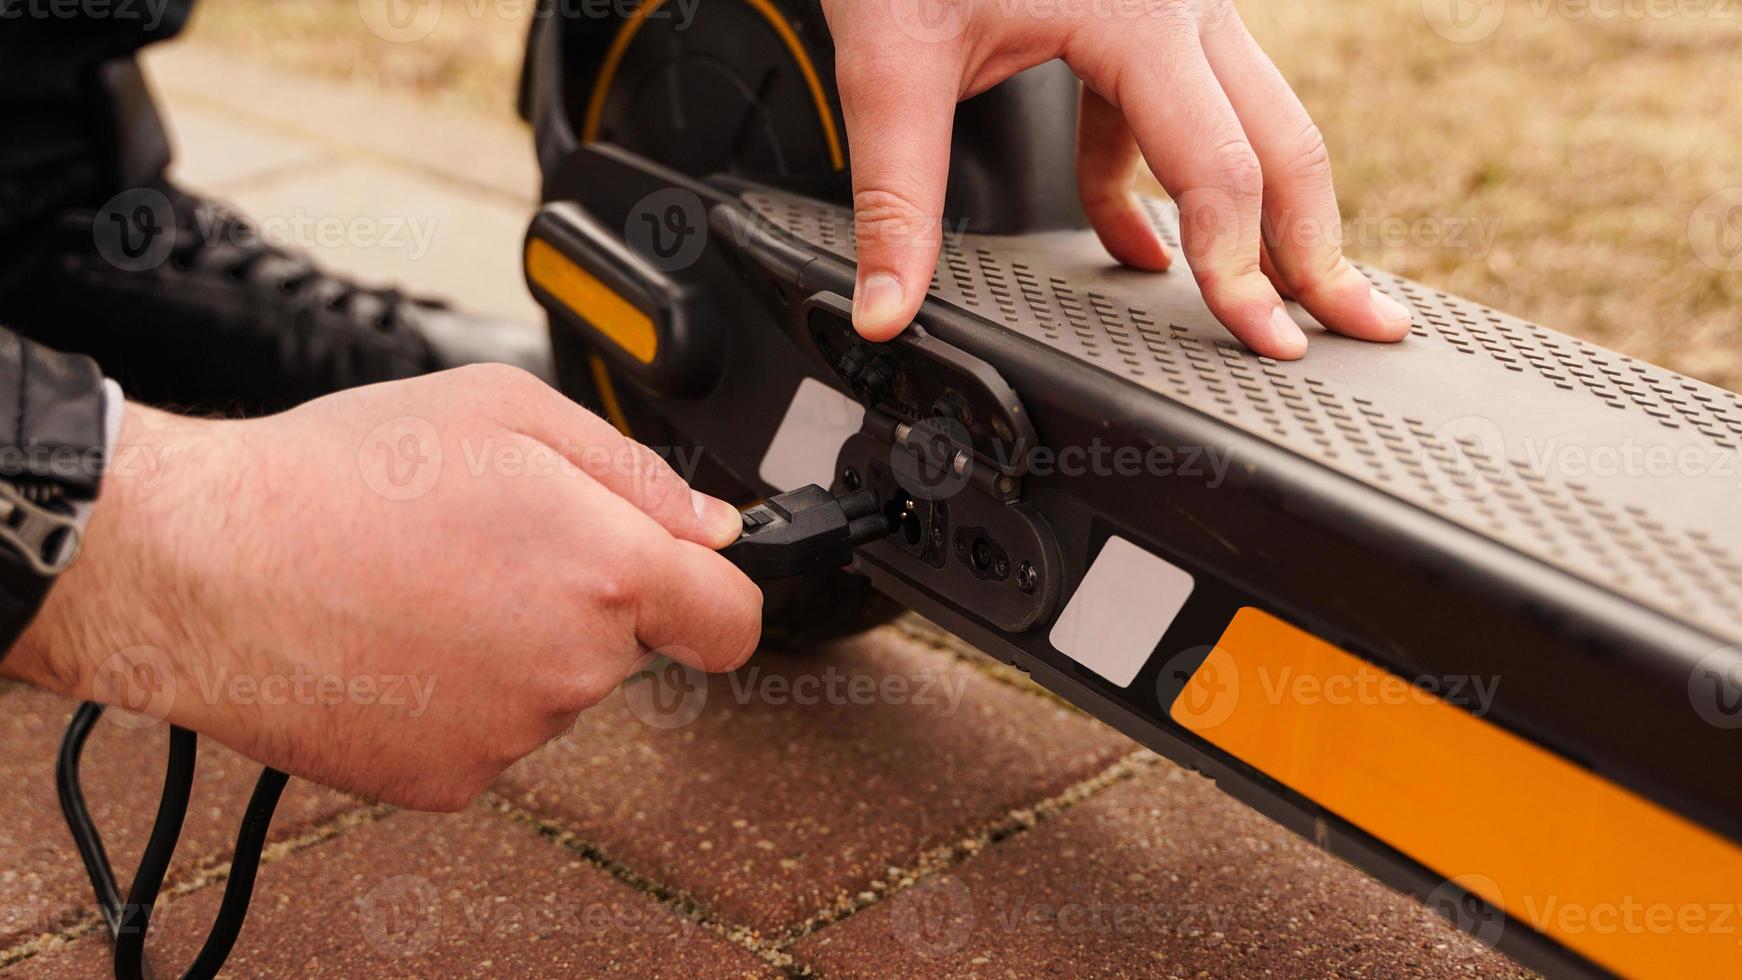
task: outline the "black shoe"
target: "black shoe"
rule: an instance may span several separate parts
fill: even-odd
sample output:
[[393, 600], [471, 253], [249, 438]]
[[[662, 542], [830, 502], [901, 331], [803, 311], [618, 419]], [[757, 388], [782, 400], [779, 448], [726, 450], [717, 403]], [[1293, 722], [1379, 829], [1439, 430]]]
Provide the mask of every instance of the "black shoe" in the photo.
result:
[[437, 302], [405, 296], [391, 288], [366, 287], [326, 272], [300, 253], [266, 244], [244, 217], [163, 182], [118, 196], [102, 208], [66, 211], [35, 235], [10, 245], [11, 260], [0, 259], [0, 323], [55, 348], [88, 353], [136, 400], [192, 411], [253, 414], [276, 411], [346, 387], [398, 379], [477, 361], [499, 361], [518, 365], [550, 380], [548, 337], [528, 325], [460, 314]]

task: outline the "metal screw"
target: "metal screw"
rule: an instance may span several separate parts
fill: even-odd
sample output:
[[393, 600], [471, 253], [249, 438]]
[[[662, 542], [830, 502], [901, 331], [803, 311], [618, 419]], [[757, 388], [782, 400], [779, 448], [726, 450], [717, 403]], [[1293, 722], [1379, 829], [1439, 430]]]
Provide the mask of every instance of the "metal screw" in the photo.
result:
[[1024, 560], [1017, 569], [1016, 580], [1019, 587], [1024, 593], [1032, 594], [1038, 588], [1038, 575], [1031, 563]]
[[1007, 577], [1009, 570], [1009, 563], [1007, 557], [1003, 555], [999, 555], [994, 559], [993, 569], [996, 575], [1001, 579]]

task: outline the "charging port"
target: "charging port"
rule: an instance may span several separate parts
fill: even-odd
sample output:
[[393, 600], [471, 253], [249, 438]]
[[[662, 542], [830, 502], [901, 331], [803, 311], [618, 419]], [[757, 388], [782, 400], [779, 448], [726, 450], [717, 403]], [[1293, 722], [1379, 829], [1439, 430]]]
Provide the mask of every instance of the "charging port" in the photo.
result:
[[982, 528], [967, 527], [956, 529], [954, 540], [954, 548], [957, 558], [967, 564], [977, 578], [1001, 581], [1007, 579], [1010, 573], [1010, 562], [1007, 551]]

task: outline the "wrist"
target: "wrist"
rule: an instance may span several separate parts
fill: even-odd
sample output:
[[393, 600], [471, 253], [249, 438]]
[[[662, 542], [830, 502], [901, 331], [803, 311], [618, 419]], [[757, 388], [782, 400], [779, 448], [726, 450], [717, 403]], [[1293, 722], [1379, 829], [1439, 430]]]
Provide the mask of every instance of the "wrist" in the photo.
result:
[[90, 700], [171, 716], [168, 720], [198, 728], [199, 698], [171, 697], [166, 704], [153, 699], [153, 691], [193, 690], [189, 657], [207, 656], [219, 649], [211, 621], [210, 585], [223, 579], [214, 542], [231, 488], [223, 475], [236, 472], [234, 423], [186, 418], [137, 405], [128, 405], [101, 489], [85, 530], [82, 552], [55, 584], [33, 622], [0, 665], [4, 675], [77, 699]]

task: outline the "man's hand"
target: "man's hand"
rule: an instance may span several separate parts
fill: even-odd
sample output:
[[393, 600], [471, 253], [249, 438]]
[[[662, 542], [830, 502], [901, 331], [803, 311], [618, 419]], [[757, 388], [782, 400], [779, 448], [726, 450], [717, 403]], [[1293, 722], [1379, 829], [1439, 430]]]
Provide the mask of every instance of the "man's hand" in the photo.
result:
[[262, 763], [364, 796], [414, 808], [453, 809], [464, 805], [506, 766], [564, 731], [579, 711], [600, 700], [656, 650], [704, 671], [728, 670], [748, 659], [759, 637], [761, 592], [714, 549], [733, 541], [742, 525], [733, 506], [693, 492], [663, 461], [522, 371], [479, 366], [331, 395], [281, 415], [241, 422], [191, 420], [129, 405], [118, 458], [88, 528], [84, 552], [54, 589], [35, 623], [1, 664], [8, 674], [76, 697], [120, 703], [210, 735]]
[[1084, 82], [1079, 118], [1077, 184], [1086, 213], [1111, 256], [1130, 266], [1160, 271], [1171, 259], [1137, 204], [1132, 187], [1140, 156], [1181, 207], [1183, 250], [1211, 311], [1249, 348], [1275, 358], [1302, 357], [1307, 338], [1284, 310], [1279, 293], [1296, 299], [1327, 328], [1366, 340], [1395, 341], [1407, 335], [1411, 317], [1401, 305], [1379, 293], [1342, 255], [1339, 216], [1324, 142], [1297, 98], [1242, 24], [1230, 0], [1072, 0], [1034, 5], [993, 0], [823, 0], [835, 46], [837, 78], [850, 142], [859, 263], [854, 319], [860, 334], [879, 341], [899, 333], [916, 312], [935, 268], [955, 105], [1022, 70], [1056, 58], [1064, 59]]

